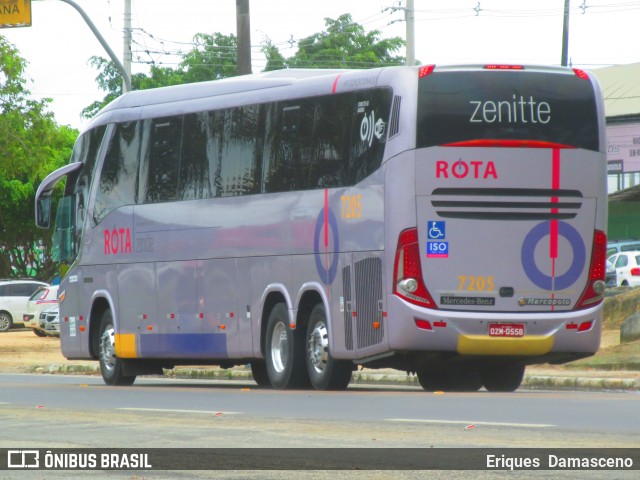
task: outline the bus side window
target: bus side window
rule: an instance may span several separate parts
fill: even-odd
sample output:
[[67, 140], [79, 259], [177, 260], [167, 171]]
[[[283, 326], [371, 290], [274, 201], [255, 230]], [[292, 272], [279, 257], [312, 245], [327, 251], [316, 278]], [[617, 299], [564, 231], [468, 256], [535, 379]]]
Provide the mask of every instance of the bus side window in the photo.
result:
[[136, 203], [136, 188], [140, 143], [140, 130], [138, 122], [128, 122], [116, 125], [114, 132], [110, 140], [100, 175], [93, 214], [94, 220], [97, 224], [110, 212], [124, 205], [131, 205]]
[[386, 128], [389, 117], [392, 100], [392, 93], [390, 89], [371, 89], [358, 92], [354, 97], [352, 114], [351, 131], [351, 149], [349, 171], [349, 183], [354, 184], [362, 180], [379, 168], [382, 161], [387, 134]]
[[288, 191], [292, 190], [293, 182], [291, 164], [291, 154], [288, 142], [282, 139], [286, 136], [292, 136], [297, 129], [292, 123], [296, 118], [296, 111], [289, 106], [286, 114], [287, 124], [282, 123], [285, 116], [285, 111], [281, 103], [273, 103], [268, 105], [265, 117], [265, 132], [263, 162], [263, 174], [264, 192], [269, 193]]
[[265, 179], [265, 192], [279, 192], [315, 188], [315, 184], [312, 180], [313, 166], [316, 161], [316, 153], [313, 146], [316, 101], [311, 99], [301, 99], [291, 103], [277, 103], [270, 106], [270, 117], [266, 121], [265, 156], [265, 170], [267, 175]]
[[342, 94], [322, 97], [318, 98], [318, 105], [316, 111], [313, 141], [314, 163], [310, 170], [311, 176], [308, 188], [326, 188], [343, 186], [347, 184], [345, 175], [348, 167], [349, 138], [349, 129], [351, 113], [350, 104], [353, 93]]
[[182, 116], [157, 119], [152, 121], [150, 147], [147, 153], [148, 172], [146, 190], [146, 202], [151, 203], [172, 201], [177, 199], [180, 162], [180, 152], [182, 137]]
[[178, 198], [184, 200], [209, 198], [214, 196], [209, 179], [209, 162], [208, 157], [209, 133], [212, 129], [211, 122], [212, 116], [207, 112], [194, 113], [184, 116], [184, 134], [181, 155]]
[[224, 113], [224, 126], [220, 145], [221, 155], [219, 170], [219, 178], [221, 186], [221, 192], [218, 196], [232, 196], [252, 194], [260, 192], [259, 171], [259, 130], [260, 106], [254, 105], [229, 109], [219, 113]]

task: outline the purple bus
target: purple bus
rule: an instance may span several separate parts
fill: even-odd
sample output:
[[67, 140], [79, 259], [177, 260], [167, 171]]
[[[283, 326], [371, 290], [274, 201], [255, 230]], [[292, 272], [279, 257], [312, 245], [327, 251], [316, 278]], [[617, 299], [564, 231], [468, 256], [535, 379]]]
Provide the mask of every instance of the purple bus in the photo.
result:
[[599, 348], [605, 273], [607, 204], [603, 100], [594, 76], [577, 69], [504, 65], [398, 67], [369, 70], [289, 70], [127, 93], [104, 108], [79, 136], [69, 164], [50, 174], [37, 189], [36, 224], [49, 227], [54, 184], [66, 177], [64, 194], [55, 207], [54, 254], [64, 267], [60, 290], [61, 346], [68, 359], [97, 359], [107, 385], [129, 385], [139, 375], [160, 373], [177, 365], [211, 364], [226, 367], [250, 364], [256, 383], [280, 388], [345, 389], [356, 367], [392, 368], [415, 373], [423, 389], [513, 391], [520, 385], [527, 364], [563, 363], [594, 354]]

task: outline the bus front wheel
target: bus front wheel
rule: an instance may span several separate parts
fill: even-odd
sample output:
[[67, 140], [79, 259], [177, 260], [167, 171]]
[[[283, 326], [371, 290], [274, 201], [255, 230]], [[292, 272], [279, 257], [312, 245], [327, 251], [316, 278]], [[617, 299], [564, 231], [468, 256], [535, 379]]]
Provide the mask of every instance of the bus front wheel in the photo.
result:
[[106, 384], [117, 386], [130, 385], [134, 383], [136, 375], [124, 375], [123, 371], [124, 365], [124, 360], [117, 358], [115, 350], [115, 329], [113, 323], [112, 315], [110, 310], [106, 310], [103, 314], [100, 323], [98, 345], [98, 351], [101, 374]]
[[277, 303], [270, 313], [267, 325], [265, 351], [266, 349], [266, 368], [269, 381], [274, 388], [282, 389], [308, 386], [304, 357], [304, 337], [290, 328], [288, 312], [286, 303]]
[[306, 343], [306, 359], [309, 378], [313, 387], [318, 390], [341, 390], [346, 389], [351, 379], [353, 368], [352, 362], [333, 359], [329, 352], [329, 338], [324, 307], [323, 305], [319, 304], [314, 307], [311, 313], [307, 328]]

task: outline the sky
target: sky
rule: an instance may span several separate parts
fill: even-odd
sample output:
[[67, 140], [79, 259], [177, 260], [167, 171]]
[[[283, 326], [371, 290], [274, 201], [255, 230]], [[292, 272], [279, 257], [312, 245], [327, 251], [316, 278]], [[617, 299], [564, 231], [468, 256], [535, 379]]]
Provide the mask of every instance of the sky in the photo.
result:
[[[560, 65], [564, 0], [414, 0], [415, 16], [416, 59], [423, 64], [506, 63]], [[106, 94], [98, 89], [95, 79], [98, 72], [87, 63], [91, 56], [109, 57], [80, 15], [72, 6], [59, 0], [32, 0], [32, 27], [1, 29], [0, 33], [13, 43], [28, 63], [26, 77], [30, 82], [28, 86], [34, 98], [52, 98], [51, 110], [59, 123], [81, 129], [88, 122], [79, 116], [82, 109]], [[379, 30], [381, 37], [405, 36], [404, 8], [407, 1], [389, 0], [250, 0], [252, 72], [260, 72], [266, 63], [259, 53], [260, 44], [268, 37], [286, 58], [297, 51], [297, 41], [325, 29], [325, 17], [336, 18], [346, 12], [367, 31]], [[175, 66], [178, 60], [175, 53], [191, 51], [193, 36], [197, 33], [236, 34], [235, 0], [132, 0], [133, 56], [132, 73], [147, 72], [151, 62], [164, 66]], [[571, 66], [590, 69], [640, 62], [640, 0], [570, 0], [569, 55]], [[118, 57], [122, 60], [124, 0], [74, 0], [85, 11]]]

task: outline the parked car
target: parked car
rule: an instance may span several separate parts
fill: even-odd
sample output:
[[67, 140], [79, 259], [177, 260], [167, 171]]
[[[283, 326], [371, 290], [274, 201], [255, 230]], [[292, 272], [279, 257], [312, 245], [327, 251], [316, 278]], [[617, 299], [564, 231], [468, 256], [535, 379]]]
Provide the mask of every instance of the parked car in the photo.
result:
[[40, 313], [39, 318], [39, 322], [40, 328], [46, 335], [60, 337], [59, 318], [59, 307], [55, 306], [44, 310]]
[[33, 280], [0, 280], [0, 332], [6, 332], [15, 325], [22, 325], [23, 321], [23, 317], [26, 312], [29, 299], [36, 290], [43, 286], [47, 286], [46, 283]]
[[622, 240], [620, 241], [611, 241], [607, 243], [607, 255], [611, 256], [617, 253], [632, 251], [640, 251], [640, 240]]
[[640, 286], [640, 251], [635, 251], [631, 252], [624, 252], [612, 255], [608, 260], [614, 265], [616, 276], [616, 285], [621, 286], [629, 286], [633, 287]]
[[26, 312], [23, 316], [23, 322], [25, 327], [32, 328], [34, 332], [37, 336], [45, 336], [46, 334], [40, 327], [40, 312], [53, 306], [58, 306], [58, 299], [57, 297], [59, 285], [54, 286], [44, 286], [35, 291], [29, 299]]
[[616, 270], [614, 265], [611, 261], [607, 260], [606, 263], [606, 268], [605, 287], [617, 287], [617, 277]]

